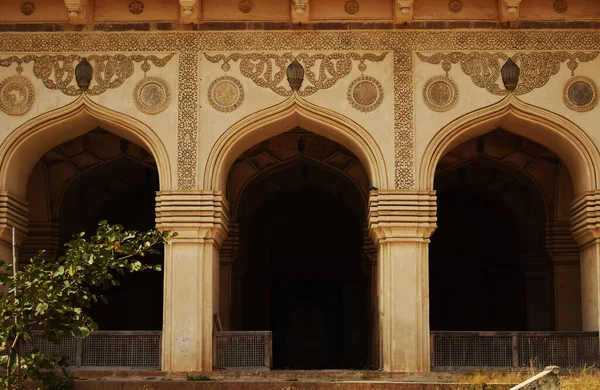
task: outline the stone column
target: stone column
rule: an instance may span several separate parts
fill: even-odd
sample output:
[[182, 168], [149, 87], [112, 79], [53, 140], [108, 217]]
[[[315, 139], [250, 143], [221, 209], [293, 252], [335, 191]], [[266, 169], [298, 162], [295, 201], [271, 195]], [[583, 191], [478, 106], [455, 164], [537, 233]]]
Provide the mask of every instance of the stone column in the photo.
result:
[[219, 282], [220, 288], [219, 292], [220, 302], [219, 313], [222, 325], [224, 330], [232, 330], [232, 311], [233, 289], [233, 265], [239, 253], [239, 225], [236, 223], [229, 223], [229, 234], [227, 238], [223, 243], [220, 254], [220, 278]]
[[164, 311], [162, 341], [162, 368], [166, 371], [212, 371], [212, 347], [213, 315], [218, 311], [219, 299], [219, 257], [220, 245], [227, 236], [228, 216], [228, 206], [221, 191], [205, 191], [162, 191], [157, 194], [156, 217], [158, 228], [171, 230], [178, 233], [171, 243], [165, 247]]
[[60, 236], [60, 227], [59, 223], [53, 222], [41, 222], [31, 221], [28, 225], [28, 234], [22, 244], [18, 255], [20, 262], [27, 262], [33, 257], [38, 255], [42, 249], [45, 251], [44, 258], [53, 259], [59, 254]]
[[596, 190], [585, 194], [574, 201], [571, 206], [572, 220], [572, 232], [573, 236], [580, 246], [581, 290], [582, 314], [582, 331], [598, 331], [600, 327], [600, 210], [600, 190]]
[[29, 212], [26, 200], [21, 199], [6, 192], [0, 192], [0, 259], [7, 263], [11, 263], [15, 260], [12, 255], [12, 228], [15, 227], [15, 233], [17, 254], [22, 243], [27, 235], [28, 215]]
[[546, 224], [546, 248], [548, 255], [552, 258], [554, 286], [554, 305], [555, 331], [580, 331], [582, 327], [581, 294], [580, 259], [580, 250], [578, 245], [571, 233], [571, 222], [567, 221], [553, 221]]
[[436, 199], [434, 191], [417, 191], [381, 190], [372, 192], [370, 197], [369, 218], [370, 234], [378, 249], [379, 332], [383, 371], [402, 372], [426, 372], [430, 370], [428, 250], [429, 238], [436, 226]]

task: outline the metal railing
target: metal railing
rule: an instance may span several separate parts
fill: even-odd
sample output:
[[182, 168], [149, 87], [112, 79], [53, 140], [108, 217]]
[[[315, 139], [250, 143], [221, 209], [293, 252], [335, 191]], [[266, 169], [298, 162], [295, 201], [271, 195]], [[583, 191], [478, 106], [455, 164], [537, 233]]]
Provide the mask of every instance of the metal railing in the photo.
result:
[[213, 333], [213, 360], [215, 368], [260, 369], [270, 369], [272, 358], [272, 331], [217, 331]]
[[160, 369], [161, 361], [161, 331], [98, 331], [93, 333], [85, 339], [62, 336], [60, 345], [53, 344], [45, 341], [40, 332], [34, 332], [33, 342], [24, 344], [21, 348], [25, 352], [37, 349], [49, 356], [68, 356], [71, 367], [84, 368], [121, 367], [152, 369]]
[[542, 367], [554, 365], [566, 368], [579, 368], [596, 365], [599, 361], [599, 332], [459, 332], [433, 331], [431, 335], [431, 364], [433, 369], [457, 369], [502, 368]]

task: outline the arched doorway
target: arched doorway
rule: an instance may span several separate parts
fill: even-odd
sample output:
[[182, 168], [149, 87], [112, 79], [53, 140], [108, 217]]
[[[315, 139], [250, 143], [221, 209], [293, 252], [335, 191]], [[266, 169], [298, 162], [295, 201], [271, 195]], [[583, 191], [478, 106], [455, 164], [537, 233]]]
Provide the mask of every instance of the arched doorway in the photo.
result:
[[[495, 331], [557, 330], [565, 313], [555, 313], [555, 298], [571, 300], [571, 316], [581, 317], [581, 313], [574, 312], [580, 303], [578, 296], [565, 296], [564, 290], [575, 291], [578, 286], [556, 286], [552, 251], [547, 250], [548, 231], [565, 205], [565, 198], [572, 197], [569, 177], [566, 181], [563, 175], [568, 175], [559, 157], [551, 151], [535, 142], [504, 130], [498, 129], [456, 146], [439, 160], [434, 186], [438, 197], [438, 228], [431, 239], [430, 252], [430, 302], [432, 330]], [[576, 252], [578, 247], [570, 237]]]
[[242, 292], [233, 296], [233, 329], [248, 330], [273, 330], [274, 369], [289, 369], [361, 368], [368, 365], [367, 354], [370, 333], [369, 304], [370, 263], [364, 259], [364, 231], [368, 177], [355, 155], [335, 142], [299, 128], [271, 138], [245, 151], [232, 166], [228, 179], [228, 198], [232, 204], [232, 213], [239, 228], [239, 254], [233, 264], [235, 277], [233, 289]]
[[[154, 228], [154, 198], [159, 186], [156, 164], [151, 154], [141, 147], [100, 128], [97, 128], [51, 149], [36, 163], [28, 184], [28, 199], [30, 210], [30, 233], [21, 246], [20, 261], [26, 261], [40, 249], [45, 249], [51, 257], [63, 254], [63, 244], [71, 239], [74, 234], [85, 232], [88, 237], [95, 232], [99, 221], [106, 220], [112, 224], [122, 224], [126, 229], [145, 230]], [[89, 313], [98, 324], [100, 330], [162, 330], [163, 276], [161, 272], [145, 272], [116, 278], [121, 284], [106, 291], [97, 291], [108, 299], [108, 305], [100, 301], [91, 307]], [[147, 256], [145, 261], [162, 264], [162, 255]]]

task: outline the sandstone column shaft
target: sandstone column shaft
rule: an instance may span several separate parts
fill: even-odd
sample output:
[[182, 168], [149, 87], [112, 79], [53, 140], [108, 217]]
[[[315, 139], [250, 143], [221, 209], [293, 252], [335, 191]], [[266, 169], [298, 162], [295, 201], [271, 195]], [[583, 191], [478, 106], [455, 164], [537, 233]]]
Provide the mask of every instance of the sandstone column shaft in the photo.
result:
[[373, 191], [370, 200], [369, 219], [371, 236], [378, 247], [378, 281], [380, 342], [383, 367], [384, 371], [413, 372], [426, 372], [430, 370], [428, 259], [429, 238], [435, 228], [436, 212], [434, 191]]
[[218, 312], [219, 298], [219, 254], [220, 246], [227, 234], [227, 205], [220, 191], [171, 191], [157, 193], [157, 227], [177, 232], [178, 236], [165, 249], [165, 278], [163, 332], [162, 369], [168, 371], [212, 371], [212, 347], [213, 315]]

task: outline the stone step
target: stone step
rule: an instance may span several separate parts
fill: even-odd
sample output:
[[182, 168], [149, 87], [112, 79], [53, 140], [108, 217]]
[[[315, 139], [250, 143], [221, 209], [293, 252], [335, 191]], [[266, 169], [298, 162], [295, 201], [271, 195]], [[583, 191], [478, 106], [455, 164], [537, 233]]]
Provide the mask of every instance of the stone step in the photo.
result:
[[[366, 390], [470, 390], [481, 389], [480, 385], [457, 383], [431, 382], [371, 381], [322, 381], [240, 380], [214, 381], [189, 381], [167, 380], [76, 380], [73, 390], [206, 390]], [[509, 390], [513, 384], [494, 384], [484, 387], [488, 390]]]

